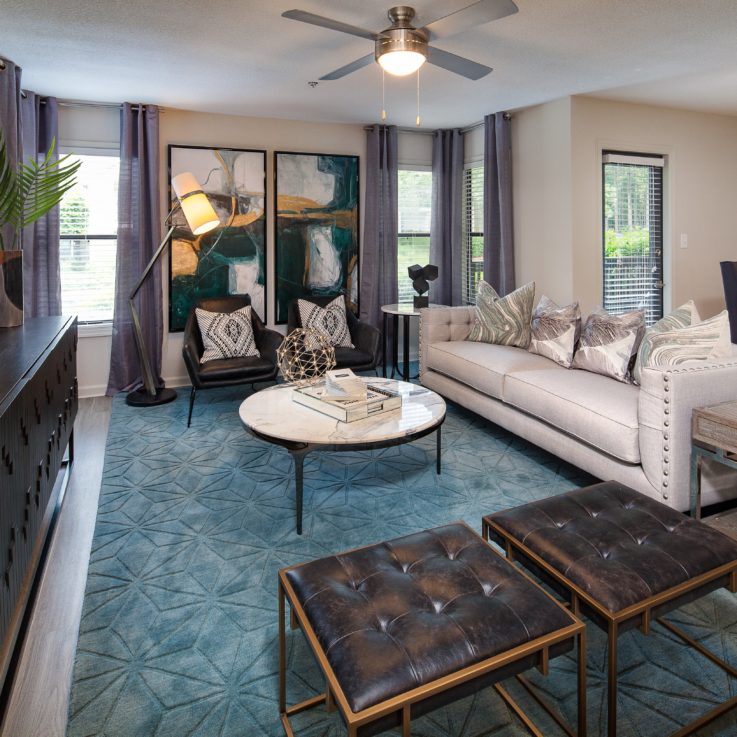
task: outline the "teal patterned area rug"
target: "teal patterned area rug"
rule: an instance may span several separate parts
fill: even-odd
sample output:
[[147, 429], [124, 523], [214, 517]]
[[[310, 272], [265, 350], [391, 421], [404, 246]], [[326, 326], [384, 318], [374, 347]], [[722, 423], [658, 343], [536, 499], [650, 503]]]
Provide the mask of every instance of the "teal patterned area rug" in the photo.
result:
[[[371, 452], [311, 454], [305, 465], [305, 534], [295, 534], [292, 466], [287, 451], [252, 438], [242, 429], [237, 413], [244, 389], [223, 389], [199, 393], [191, 428], [187, 430], [187, 391], [172, 404], [144, 410], [128, 407], [120, 395], [114, 400], [71, 693], [68, 737], [279, 737], [283, 734], [277, 712], [277, 572], [281, 567], [461, 519], [480, 530], [481, 515], [592, 483], [592, 478], [467, 411], [450, 405], [443, 429], [443, 474], [436, 476], [434, 435], [412, 444]], [[633, 631], [620, 638], [620, 736], [661, 737], [736, 692], [723, 674], [656, 624], [649, 638]], [[417, 720], [411, 733], [416, 737], [520, 736], [528, 734], [491, 688]], [[670, 615], [671, 619], [732, 663], [737, 664], [737, 599], [722, 590]], [[590, 735], [605, 735], [605, 637], [590, 625], [588, 667]], [[316, 693], [323, 684], [299, 631], [288, 633], [289, 697], [292, 702]], [[534, 671], [531, 676], [572, 722], [575, 717], [575, 664], [572, 656], [554, 659], [547, 679]], [[347, 733], [338, 716], [319, 709], [298, 715], [294, 721], [299, 737], [341, 737]], [[508, 689], [528, 708], [545, 735], [563, 734], [512, 681]], [[737, 735], [737, 716], [727, 715], [700, 734]]]

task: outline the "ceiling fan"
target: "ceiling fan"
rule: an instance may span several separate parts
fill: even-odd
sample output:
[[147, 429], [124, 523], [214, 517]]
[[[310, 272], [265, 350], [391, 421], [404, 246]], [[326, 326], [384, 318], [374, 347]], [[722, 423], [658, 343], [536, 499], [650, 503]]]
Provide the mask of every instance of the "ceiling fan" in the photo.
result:
[[392, 25], [378, 33], [302, 10], [290, 10], [283, 13], [284, 17], [375, 41], [375, 51], [319, 78], [321, 80], [333, 80], [341, 78], [376, 61], [389, 73], [398, 76], [404, 76], [415, 72], [426, 62], [473, 80], [480, 79], [491, 72], [492, 68], [429, 45], [430, 41], [451, 36], [470, 28], [519, 12], [514, 0], [480, 0], [417, 29], [412, 23], [416, 11], [410, 6], [395, 6], [387, 12]]

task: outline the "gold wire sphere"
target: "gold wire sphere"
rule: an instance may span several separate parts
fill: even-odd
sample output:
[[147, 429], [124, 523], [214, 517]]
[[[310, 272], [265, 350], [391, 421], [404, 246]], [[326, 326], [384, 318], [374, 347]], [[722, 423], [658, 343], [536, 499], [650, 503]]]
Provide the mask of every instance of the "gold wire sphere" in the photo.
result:
[[323, 376], [336, 365], [335, 350], [325, 335], [313, 329], [298, 328], [288, 334], [277, 350], [277, 361], [285, 381], [301, 385], [310, 384]]

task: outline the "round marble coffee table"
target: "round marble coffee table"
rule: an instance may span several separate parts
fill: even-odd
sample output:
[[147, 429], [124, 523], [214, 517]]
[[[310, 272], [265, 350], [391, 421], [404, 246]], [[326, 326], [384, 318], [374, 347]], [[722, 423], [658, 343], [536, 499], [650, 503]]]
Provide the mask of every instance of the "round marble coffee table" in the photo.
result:
[[436, 473], [441, 473], [441, 428], [446, 412], [445, 402], [438, 394], [417, 385], [380, 378], [363, 378], [368, 383], [397, 391], [402, 395], [402, 407], [350, 423], [342, 422], [310, 408], [292, 401], [293, 386], [280, 385], [259, 391], [244, 400], [239, 409], [240, 420], [256, 438], [285, 447], [294, 459], [297, 533], [302, 535], [303, 478], [304, 456], [313, 451], [356, 451], [390, 447], [412, 441], [436, 432]]

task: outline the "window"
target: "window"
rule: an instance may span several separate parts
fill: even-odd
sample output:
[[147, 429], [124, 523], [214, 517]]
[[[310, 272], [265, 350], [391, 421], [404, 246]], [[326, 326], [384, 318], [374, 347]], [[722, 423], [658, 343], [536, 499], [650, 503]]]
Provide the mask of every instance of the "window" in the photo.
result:
[[462, 268], [462, 304], [474, 304], [479, 280], [483, 278], [483, 262], [484, 244], [483, 221], [483, 204], [484, 170], [483, 165], [476, 164], [467, 166], [464, 171], [462, 198], [462, 244], [461, 248]]
[[645, 310], [647, 324], [651, 325], [663, 316], [663, 157], [653, 155], [628, 154], [604, 151], [603, 159], [603, 306], [610, 312], [617, 314], [640, 308]]
[[75, 187], [64, 195], [60, 208], [60, 221], [61, 229], [60, 254], [62, 309], [65, 314], [76, 314], [80, 323], [111, 321], [113, 316], [117, 243], [117, 218], [119, 157], [116, 150], [109, 153], [73, 154], [70, 158], [82, 162]]
[[408, 267], [415, 264], [425, 265], [429, 262], [432, 190], [432, 172], [428, 169], [417, 170], [399, 169], [398, 177], [398, 303], [412, 302], [415, 293], [407, 272]]

